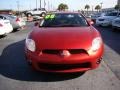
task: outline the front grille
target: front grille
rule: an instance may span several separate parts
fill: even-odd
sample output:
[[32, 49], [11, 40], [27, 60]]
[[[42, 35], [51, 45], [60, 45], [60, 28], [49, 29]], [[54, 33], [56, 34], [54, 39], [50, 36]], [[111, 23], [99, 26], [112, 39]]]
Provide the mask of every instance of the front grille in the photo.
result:
[[68, 51], [72, 54], [77, 54], [86, 53], [87, 55], [87, 52], [85, 50], [81, 49], [72, 49]]
[[42, 50], [43, 53], [50, 54], [59, 54], [60, 52], [60, 50]]
[[92, 65], [88, 62], [84, 63], [78, 64], [50, 64], [38, 63], [39, 68], [49, 70], [67, 70], [71, 69], [84, 68], [90, 68], [91, 66]]
[[120, 21], [115, 21], [115, 23], [120, 24]]
[[99, 19], [99, 21], [104, 21], [104, 19]]
[[[87, 52], [83, 49], [68, 49], [69, 53], [72, 54], [81, 54], [82, 53], [87, 54]], [[51, 54], [62, 54], [60, 53], [64, 50], [42, 50], [42, 53]]]

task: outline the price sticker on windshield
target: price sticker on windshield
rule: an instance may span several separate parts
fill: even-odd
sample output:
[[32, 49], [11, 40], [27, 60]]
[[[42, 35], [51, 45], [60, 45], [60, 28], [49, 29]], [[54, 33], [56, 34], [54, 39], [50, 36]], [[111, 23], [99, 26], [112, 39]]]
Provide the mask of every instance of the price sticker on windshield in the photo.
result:
[[52, 15], [47, 15], [46, 14], [45, 19], [54, 19], [55, 18], [55, 14], [50, 14]]
[[45, 18], [45, 19], [49, 19], [50, 17], [50, 15], [46, 15]]
[[52, 19], [55, 18], [55, 14], [53, 14], [49, 17]]

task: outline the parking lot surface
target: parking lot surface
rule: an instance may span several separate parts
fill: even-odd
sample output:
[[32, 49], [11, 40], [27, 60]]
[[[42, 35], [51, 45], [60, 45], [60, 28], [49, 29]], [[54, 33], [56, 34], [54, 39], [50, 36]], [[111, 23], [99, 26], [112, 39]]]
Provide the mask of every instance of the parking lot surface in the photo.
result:
[[32, 29], [34, 25], [32, 24], [34, 24], [32, 21], [31, 23], [27, 23], [27, 26], [25, 30], [21, 30], [10, 34], [6, 37], [0, 39], [0, 86], [0, 90], [120, 90], [120, 41], [120, 33], [119, 31], [115, 32], [112, 32], [111, 28], [96, 27], [100, 32], [104, 41], [105, 45], [105, 51], [102, 63], [99, 68], [98, 68], [95, 70], [88, 71], [85, 73], [64, 74], [61, 74], [37, 72], [31, 69], [28, 65], [25, 59], [24, 54], [24, 45], [25, 39], [27, 35]]

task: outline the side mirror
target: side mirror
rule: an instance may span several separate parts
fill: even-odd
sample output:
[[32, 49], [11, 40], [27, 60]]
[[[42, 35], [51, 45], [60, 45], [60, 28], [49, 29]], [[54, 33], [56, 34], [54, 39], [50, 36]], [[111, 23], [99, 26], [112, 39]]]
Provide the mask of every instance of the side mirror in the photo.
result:
[[88, 20], [87, 20], [90, 25], [93, 25], [95, 23], [90, 19]]
[[92, 20], [88, 23], [91, 25], [95, 24], [94, 23]]
[[34, 26], [38, 27], [39, 26], [39, 22], [36, 22], [35, 21]]

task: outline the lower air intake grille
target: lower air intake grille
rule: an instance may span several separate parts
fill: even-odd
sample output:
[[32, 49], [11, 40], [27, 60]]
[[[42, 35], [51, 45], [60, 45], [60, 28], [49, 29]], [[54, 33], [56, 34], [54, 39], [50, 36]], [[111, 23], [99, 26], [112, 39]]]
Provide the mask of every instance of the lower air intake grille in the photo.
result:
[[[87, 54], [87, 52], [83, 49], [68, 49], [69, 53], [72, 54], [79, 54], [83, 53]], [[42, 50], [43, 53], [50, 54], [60, 54], [62, 52], [60, 51], [64, 51], [62, 50]]]
[[71, 69], [84, 68], [90, 68], [91, 66], [89, 62], [85, 63], [77, 64], [46, 64], [40, 63], [38, 64], [39, 68], [49, 70], [64, 70]]

